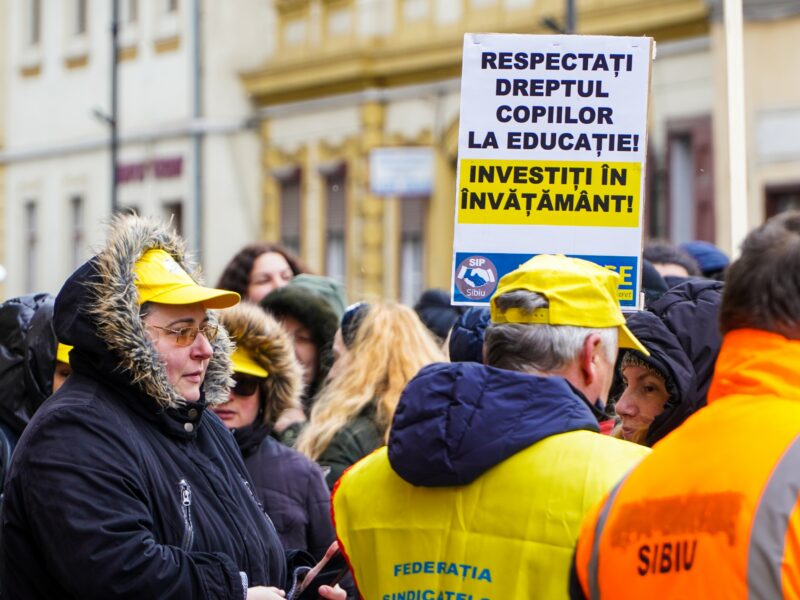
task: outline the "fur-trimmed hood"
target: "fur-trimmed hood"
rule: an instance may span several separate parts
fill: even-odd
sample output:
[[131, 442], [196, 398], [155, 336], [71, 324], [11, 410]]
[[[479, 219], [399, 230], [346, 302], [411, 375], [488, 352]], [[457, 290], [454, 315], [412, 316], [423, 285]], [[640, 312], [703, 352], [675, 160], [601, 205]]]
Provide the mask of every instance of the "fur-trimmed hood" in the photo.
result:
[[[132, 385], [164, 409], [179, 408], [187, 404], [169, 383], [165, 367], [149, 337], [140, 316], [134, 269], [135, 264], [146, 251], [156, 248], [163, 249], [197, 282], [201, 282], [198, 267], [187, 257], [183, 240], [158, 221], [132, 216], [124, 216], [113, 219], [105, 248], [70, 276], [56, 299], [54, 323], [58, 339], [74, 347], [69, 358], [74, 370], [102, 376], [107, 381], [123, 385]], [[208, 405], [216, 405], [227, 401], [232, 368], [230, 358], [232, 344], [222, 330], [212, 344], [213, 355], [209, 362], [201, 397]], [[209, 311], [210, 322], [216, 323], [214, 312]]]
[[266, 402], [263, 424], [273, 423], [282, 412], [289, 408], [301, 408], [302, 380], [302, 369], [295, 357], [292, 341], [280, 324], [256, 305], [244, 302], [236, 306], [219, 313], [219, 321], [227, 331], [231, 341], [249, 353], [256, 363], [268, 371], [268, 375], [263, 384], [264, 396]]

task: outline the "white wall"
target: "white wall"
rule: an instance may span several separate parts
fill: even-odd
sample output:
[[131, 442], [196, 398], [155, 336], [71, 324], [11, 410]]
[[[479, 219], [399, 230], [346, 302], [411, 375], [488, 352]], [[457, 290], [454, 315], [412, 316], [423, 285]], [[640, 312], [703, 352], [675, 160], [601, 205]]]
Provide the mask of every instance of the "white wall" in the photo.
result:
[[[183, 199], [184, 233], [193, 248], [193, 158], [190, 132], [193, 127], [203, 130], [204, 265], [208, 281], [215, 281], [225, 264], [241, 246], [257, 238], [260, 206], [260, 145], [257, 132], [246, 125], [254, 113], [238, 75], [263, 63], [274, 47], [274, 15], [268, 3], [261, 0], [238, 0], [234, 3], [202, 0], [203, 122], [192, 122], [192, 0], [181, 0], [178, 15], [168, 15], [162, 11], [165, 0], [140, 0], [136, 26], [123, 25], [119, 36], [121, 48], [136, 47], [136, 57], [119, 64], [119, 164], [146, 163], [165, 158], [181, 157], [182, 171], [179, 177], [156, 179], [150, 171], [144, 180], [119, 184], [120, 206], [135, 205], [144, 214], [162, 217], [164, 201]], [[5, 295], [24, 293], [24, 206], [27, 200], [37, 200], [41, 235], [37, 288], [55, 292], [71, 271], [69, 195], [78, 187], [85, 198], [86, 240], [96, 249], [103, 241], [104, 227], [110, 211], [110, 156], [108, 152], [109, 127], [92, 114], [93, 108], [108, 113], [110, 106], [110, 0], [88, 0], [89, 20], [86, 37], [67, 36], [74, 0], [42, 0], [43, 21], [40, 47], [33, 51], [24, 44], [27, 0], [8, 0], [8, 36], [3, 36], [0, 52], [9, 56], [8, 99], [3, 116], [7, 124], [6, 147], [1, 150], [8, 170], [5, 183], [7, 236], [3, 239], [10, 273]], [[87, 65], [67, 70], [65, 58], [87, 55]], [[178, 44], [158, 53], [157, 43], [178, 37]], [[39, 74], [23, 78], [21, 68], [38, 66]], [[124, 19], [126, 0], [120, 0]]]
[[233, 2], [205, 1], [203, 17], [203, 74], [204, 115], [212, 122], [223, 123], [228, 126], [225, 132], [205, 137], [203, 153], [204, 175], [204, 241], [203, 260], [207, 283], [215, 283], [227, 263], [243, 245], [257, 240], [260, 232], [261, 186], [261, 147], [251, 102], [245, 93], [239, 77], [240, 73], [252, 70], [263, 64], [275, 49], [276, 21], [272, 3], [261, 0], [239, 0]]
[[[33, 291], [45, 291], [56, 294], [72, 270], [72, 239], [70, 199], [73, 194], [81, 194], [85, 199], [85, 238], [84, 259], [90, 255], [89, 247], [97, 247], [102, 241], [104, 233], [101, 223], [106, 215], [105, 208], [88, 199], [101, 197], [108, 186], [108, 178], [98, 166], [104, 159], [103, 153], [96, 152], [15, 165], [8, 169], [6, 177], [7, 207], [6, 248], [8, 277], [5, 294], [9, 297]], [[37, 273], [34, 290], [25, 289], [26, 242], [25, 219], [25, 203], [35, 200], [37, 207], [37, 230], [38, 248]]]

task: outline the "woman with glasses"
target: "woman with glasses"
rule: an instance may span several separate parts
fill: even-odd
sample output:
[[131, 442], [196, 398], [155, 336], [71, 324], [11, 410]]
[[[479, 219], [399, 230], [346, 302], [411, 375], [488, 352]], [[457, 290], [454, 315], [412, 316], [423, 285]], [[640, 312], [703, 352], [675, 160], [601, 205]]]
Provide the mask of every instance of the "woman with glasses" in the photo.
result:
[[[225, 331], [218, 328], [213, 310], [237, 304], [238, 294], [197, 285], [180, 239], [154, 222], [127, 216], [116, 220], [104, 249], [77, 270], [66, 282], [55, 301], [54, 324], [59, 341], [71, 345], [70, 362], [73, 372], [63, 386], [36, 412], [18, 445], [8, 474], [3, 510], [2, 585], [4, 598], [40, 598], [279, 599], [288, 579], [286, 558], [275, 530], [254, 497], [241, 456], [230, 434], [208, 408], [227, 401], [231, 344]], [[345, 598], [344, 590], [324, 590], [323, 598]]]
[[318, 561], [336, 538], [330, 516], [330, 495], [320, 468], [305, 456], [281, 443], [270, 435], [272, 424], [285, 409], [301, 407], [302, 379], [301, 367], [295, 358], [292, 341], [276, 320], [254, 305], [244, 303], [219, 314], [220, 321], [237, 347], [232, 356], [235, 386], [231, 388], [228, 401], [214, 407], [214, 411], [232, 432], [242, 452], [245, 464], [255, 485], [255, 492], [274, 524], [285, 548], [306, 550]]

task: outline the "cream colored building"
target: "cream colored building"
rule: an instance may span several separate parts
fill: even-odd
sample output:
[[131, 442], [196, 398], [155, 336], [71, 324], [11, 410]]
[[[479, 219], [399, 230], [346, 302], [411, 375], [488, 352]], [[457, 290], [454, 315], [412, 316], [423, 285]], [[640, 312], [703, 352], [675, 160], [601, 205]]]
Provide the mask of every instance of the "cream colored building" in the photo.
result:
[[[272, 29], [274, 16], [265, 0], [208, 1], [198, 0], [120, 0], [119, 65], [119, 208], [168, 219], [184, 234], [190, 247], [200, 252], [209, 279], [215, 278], [240, 245], [259, 236], [260, 189], [259, 136], [251, 105], [239, 80], [239, 72], [259, 66], [274, 48], [264, 32]], [[5, 145], [0, 151], [0, 169], [6, 170], [0, 193], [5, 200], [2, 246], [8, 272], [5, 293], [10, 296], [36, 291], [58, 292], [65, 278], [101, 244], [111, 209], [111, 176], [108, 123], [102, 119], [110, 113], [111, 36], [111, 0], [5, 0], [2, 5], [7, 15], [0, 55], [8, 60], [1, 124], [5, 120]], [[202, 51], [194, 53], [195, 39]]]
[[[800, 210], [800, 71], [796, 54], [792, 49], [800, 36], [800, 3], [795, 0], [749, 0], [744, 3], [745, 26], [744, 31], [745, 89], [747, 165], [748, 225], [752, 229], [777, 212], [792, 208]], [[717, 218], [717, 241], [723, 248], [730, 248], [730, 213], [727, 205], [729, 192], [727, 141], [727, 116], [724, 31], [719, 10], [719, 1], [715, 0], [712, 18], [711, 36], [714, 49], [714, 138], [716, 166], [715, 175]]]

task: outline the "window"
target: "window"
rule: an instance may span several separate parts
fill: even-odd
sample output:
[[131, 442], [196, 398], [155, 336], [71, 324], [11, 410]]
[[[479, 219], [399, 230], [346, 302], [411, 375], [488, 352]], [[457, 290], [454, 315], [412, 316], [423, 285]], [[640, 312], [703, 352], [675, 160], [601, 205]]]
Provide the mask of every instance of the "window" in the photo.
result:
[[695, 203], [693, 182], [694, 178], [694, 171], [693, 167], [694, 159], [691, 136], [684, 134], [671, 136], [669, 142], [669, 179], [668, 183], [670, 192], [669, 200], [670, 212], [669, 226], [672, 239], [675, 243], [689, 242], [695, 239], [695, 230], [694, 213]]
[[401, 230], [400, 249], [400, 299], [402, 303], [412, 306], [422, 293], [424, 282], [424, 234], [425, 214], [427, 206], [427, 198], [414, 197], [400, 199]]
[[779, 213], [791, 210], [800, 210], [800, 183], [777, 186], [766, 187], [766, 218], [769, 218]]
[[174, 200], [163, 203], [163, 215], [178, 236], [183, 236], [183, 203], [179, 200]]
[[70, 201], [72, 230], [72, 266], [74, 270], [81, 265], [83, 261], [83, 251], [85, 242], [83, 197], [79, 196], [73, 196]]
[[280, 179], [280, 226], [281, 244], [294, 253], [300, 255], [300, 215], [301, 187], [300, 170], [296, 169], [289, 177]]
[[78, 36], [83, 35], [87, 33], [87, 4], [88, 0], [75, 0], [75, 10], [74, 33]]
[[346, 214], [346, 171], [343, 164], [332, 172], [324, 175], [326, 200], [326, 228], [325, 271], [328, 276], [343, 283], [346, 275], [346, 257], [345, 236]]
[[37, 273], [38, 257], [37, 205], [35, 201], [28, 201], [25, 205], [25, 221], [24, 225], [25, 237], [25, 247], [24, 251], [25, 261], [25, 287], [26, 293], [31, 293], [36, 291], [38, 279]]
[[653, 220], [657, 219], [665, 224], [667, 236], [674, 244], [699, 239], [713, 242], [715, 235], [712, 127], [710, 116], [677, 119], [667, 123], [667, 138], [663, 198], [663, 206], [658, 196], [653, 197], [649, 217], [651, 221], [650, 232], [654, 231]]
[[29, 0], [28, 9], [29, 9], [28, 18], [28, 44], [31, 46], [36, 46], [40, 44], [41, 40], [41, 31], [42, 27], [41, 12], [41, 0]]

